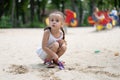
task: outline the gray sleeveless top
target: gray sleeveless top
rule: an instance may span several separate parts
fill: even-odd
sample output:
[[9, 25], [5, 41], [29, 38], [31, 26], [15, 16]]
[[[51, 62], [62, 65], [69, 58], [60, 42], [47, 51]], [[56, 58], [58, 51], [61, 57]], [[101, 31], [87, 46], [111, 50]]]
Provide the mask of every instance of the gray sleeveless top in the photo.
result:
[[63, 32], [61, 30], [60, 35], [58, 38], [55, 38], [50, 31], [49, 29], [50, 35], [49, 36], [48, 45], [49, 45], [59, 40], [62, 40], [63, 38]]

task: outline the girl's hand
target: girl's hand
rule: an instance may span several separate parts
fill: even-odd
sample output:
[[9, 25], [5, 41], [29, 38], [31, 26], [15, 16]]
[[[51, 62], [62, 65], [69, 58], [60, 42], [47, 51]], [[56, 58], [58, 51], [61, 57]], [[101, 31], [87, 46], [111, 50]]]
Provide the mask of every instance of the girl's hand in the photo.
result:
[[53, 58], [55, 60], [59, 59], [58, 58], [58, 56], [55, 52]]
[[65, 43], [65, 40], [61, 39], [63, 40], [59, 40], [56, 42], [58, 42], [60, 47], [63, 46], [61, 45]]

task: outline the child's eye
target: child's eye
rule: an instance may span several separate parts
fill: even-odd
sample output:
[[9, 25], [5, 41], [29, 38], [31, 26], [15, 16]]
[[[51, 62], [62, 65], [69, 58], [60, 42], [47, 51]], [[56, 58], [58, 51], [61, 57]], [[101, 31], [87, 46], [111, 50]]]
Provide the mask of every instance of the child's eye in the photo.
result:
[[52, 22], [55, 20], [51, 19]]
[[59, 20], [56, 20], [56, 22], [59, 22]]

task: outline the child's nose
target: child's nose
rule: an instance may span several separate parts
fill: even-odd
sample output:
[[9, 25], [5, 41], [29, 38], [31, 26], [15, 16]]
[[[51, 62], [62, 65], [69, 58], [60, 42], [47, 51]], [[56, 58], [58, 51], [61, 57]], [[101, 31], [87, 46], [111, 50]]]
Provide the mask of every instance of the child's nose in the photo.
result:
[[54, 24], [57, 22], [53, 21], [53, 25]]

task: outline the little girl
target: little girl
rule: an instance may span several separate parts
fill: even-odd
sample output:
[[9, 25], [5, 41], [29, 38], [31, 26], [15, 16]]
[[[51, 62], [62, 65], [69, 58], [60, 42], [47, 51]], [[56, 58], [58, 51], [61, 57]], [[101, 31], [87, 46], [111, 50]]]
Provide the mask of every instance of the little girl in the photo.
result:
[[39, 56], [44, 62], [44, 64], [47, 64], [47, 67], [50, 68], [54, 67], [53, 63], [57, 64], [58, 66], [59, 64], [59, 68], [62, 68], [60, 69], [64, 68], [63, 64], [58, 59], [65, 53], [66, 49], [65, 33], [63, 29], [65, 18], [64, 14], [58, 11], [54, 12], [49, 15], [49, 27], [47, 27], [44, 29], [44, 33], [42, 41], [42, 48], [39, 48], [37, 51], [37, 53]]

